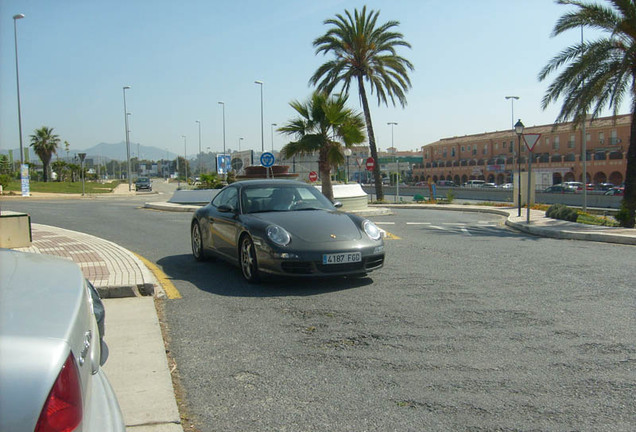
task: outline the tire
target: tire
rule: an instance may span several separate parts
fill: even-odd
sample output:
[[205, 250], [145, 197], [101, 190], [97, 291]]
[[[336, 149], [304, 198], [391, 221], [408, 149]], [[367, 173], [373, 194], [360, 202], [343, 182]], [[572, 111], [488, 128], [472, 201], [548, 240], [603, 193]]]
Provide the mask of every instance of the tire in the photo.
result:
[[256, 256], [256, 253], [253, 241], [248, 235], [241, 237], [239, 253], [239, 263], [243, 277], [249, 283], [260, 283], [260, 278]]
[[205, 261], [206, 259], [205, 253], [203, 249], [203, 242], [201, 230], [199, 223], [195, 221], [191, 227], [191, 240], [192, 252], [195, 260], [200, 261]]

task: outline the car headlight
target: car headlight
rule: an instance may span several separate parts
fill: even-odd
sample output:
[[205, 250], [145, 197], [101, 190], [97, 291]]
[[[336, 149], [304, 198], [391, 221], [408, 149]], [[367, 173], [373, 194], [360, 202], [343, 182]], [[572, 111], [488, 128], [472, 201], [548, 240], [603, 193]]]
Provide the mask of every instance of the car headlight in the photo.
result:
[[379, 228], [372, 222], [369, 220], [364, 220], [362, 224], [363, 229], [365, 232], [371, 239], [375, 240], [379, 240], [381, 236], [381, 232]]
[[291, 237], [289, 233], [283, 228], [279, 226], [275, 225], [270, 225], [272, 226], [268, 226], [266, 231], [268, 238], [274, 243], [281, 246], [284, 246], [290, 243]]

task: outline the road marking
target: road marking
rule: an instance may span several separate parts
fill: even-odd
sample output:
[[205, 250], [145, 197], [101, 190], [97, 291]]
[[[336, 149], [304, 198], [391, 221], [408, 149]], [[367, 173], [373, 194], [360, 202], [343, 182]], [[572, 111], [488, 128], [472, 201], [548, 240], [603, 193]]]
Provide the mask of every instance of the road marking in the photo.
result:
[[429, 222], [407, 222], [406, 225], [431, 225], [431, 223]]
[[182, 298], [180, 293], [171, 281], [171, 278], [169, 277], [160, 269], [156, 265], [145, 258], [137, 254], [135, 254], [152, 272], [166, 294], [169, 299], [178, 299]]
[[395, 222], [375, 222], [376, 225], [395, 225]]
[[431, 224], [431, 228], [432, 228], [440, 230], [446, 230], [446, 228], [438, 226], [432, 225]]
[[402, 239], [400, 237], [393, 234], [389, 232], [385, 231], [385, 235], [384, 238], [388, 240], [398, 240]]

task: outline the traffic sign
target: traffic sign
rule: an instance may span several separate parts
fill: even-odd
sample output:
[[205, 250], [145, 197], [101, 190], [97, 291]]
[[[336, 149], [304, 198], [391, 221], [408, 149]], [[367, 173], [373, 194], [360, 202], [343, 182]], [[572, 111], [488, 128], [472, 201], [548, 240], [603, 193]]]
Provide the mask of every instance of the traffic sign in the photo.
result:
[[366, 168], [368, 171], [372, 171], [373, 170], [375, 165], [375, 161], [374, 161], [373, 157], [369, 157], [366, 161]]
[[311, 171], [309, 174], [309, 179], [312, 183], [313, 182], [317, 181], [318, 177], [317, 173], [315, 171]]
[[275, 158], [273, 154], [269, 152], [265, 152], [261, 155], [260, 159], [261, 165], [265, 167], [269, 167], [273, 166], [275, 162]]
[[523, 134], [524, 141], [529, 151], [532, 152], [534, 147], [538, 141], [541, 136], [541, 134]]

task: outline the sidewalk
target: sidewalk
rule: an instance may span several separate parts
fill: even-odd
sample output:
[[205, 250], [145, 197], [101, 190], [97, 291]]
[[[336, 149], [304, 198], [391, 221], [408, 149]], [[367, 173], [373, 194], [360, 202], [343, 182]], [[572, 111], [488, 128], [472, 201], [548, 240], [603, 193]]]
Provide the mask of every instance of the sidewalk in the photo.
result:
[[183, 432], [161, 331], [152, 293], [157, 297], [166, 297], [154, 276], [136, 255], [112, 242], [81, 233], [44, 225], [32, 224], [32, 245], [27, 248], [17, 248], [22, 251], [52, 255], [69, 259], [77, 263], [98, 290], [103, 298], [106, 311], [106, 323], [105, 340], [109, 347], [109, 357], [104, 368], [117, 396], [128, 431], [143, 432]]
[[[92, 281], [104, 299], [106, 310], [106, 332], [105, 339], [110, 349], [110, 356], [104, 367], [118, 397], [128, 430], [138, 432], [172, 432], [183, 431], [178, 410], [153, 296], [165, 298], [165, 293], [155, 277], [142, 261], [136, 255], [112, 242], [89, 235], [59, 228], [32, 223], [33, 245], [18, 250], [59, 256], [75, 261], [82, 269], [86, 277]], [[543, 211], [531, 211], [530, 223], [526, 223], [526, 209], [517, 217], [517, 208], [501, 208], [467, 205], [388, 204], [380, 206], [371, 206], [360, 214], [368, 216], [390, 214], [391, 208], [426, 209], [492, 213], [504, 216], [509, 227], [535, 235], [555, 238], [605, 242], [636, 245], [636, 230], [632, 229], [591, 226], [546, 218]], [[193, 211], [200, 206], [165, 203], [154, 203], [146, 207], [167, 211]]]

